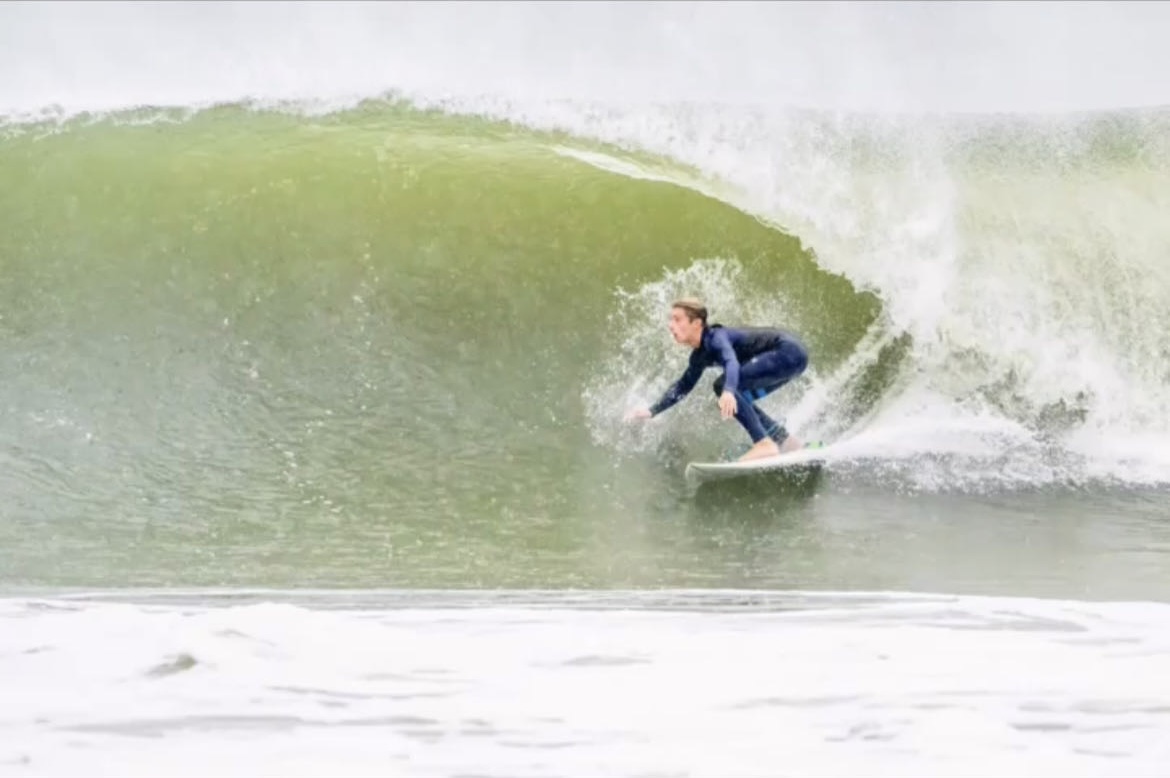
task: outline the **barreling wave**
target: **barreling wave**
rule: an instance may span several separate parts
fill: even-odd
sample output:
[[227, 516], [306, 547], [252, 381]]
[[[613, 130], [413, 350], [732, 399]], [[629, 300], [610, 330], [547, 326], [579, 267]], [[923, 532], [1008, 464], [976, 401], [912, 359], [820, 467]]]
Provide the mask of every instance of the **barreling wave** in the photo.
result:
[[[702, 294], [724, 321], [774, 322], [800, 331], [813, 348], [809, 379], [774, 401], [791, 423], [819, 437], [844, 440], [848, 458], [903, 462], [918, 486], [1111, 478], [1160, 481], [1164, 477], [1169, 281], [1160, 262], [1170, 239], [1159, 215], [1166, 204], [1164, 114], [1155, 112], [1051, 120], [897, 120], [804, 113], [722, 115], [688, 108], [599, 113], [588, 106], [436, 105], [376, 100], [323, 115], [231, 104], [203, 110], [143, 110], [5, 127], [0, 164], [6, 181], [3, 284], [9, 402], [25, 425], [76, 428], [109, 464], [168, 440], [186, 442], [150, 469], [169, 468], [201, 500], [189, 459], [230, 461], [228, 482], [243, 493], [289, 480], [287, 466], [317, 427], [311, 456], [322, 468], [401, 463], [405, 472], [432, 471], [435, 439], [448, 441], [454, 462], [474, 462], [505, 449], [573, 451], [584, 441], [632, 451], [677, 435], [693, 443], [729, 437], [702, 402], [691, 403], [648, 434], [619, 424], [621, 409], [658, 392], [684, 358], [664, 335], [663, 308], [675, 294]], [[947, 468], [922, 480], [922, 458], [947, 458]]]
[[[379, 101], [321, 117], [233, 104], [196, 112], [138, 111], [49, 123], [9, 125], [0, 146], [4, 225], [0, 232], [0, 364], [7, 378], [0, 390], [11, 460], [4, 476], [6, 492], [30, 523], [96, 514], [133, 535], [155, 519], [189, 523], [230, 510], [241, 529], [323, 513], [340, 521], [395, 515], [394, 537], [418, 538], [448, 514], [455, 521], [519, 492], [534, 512], [564, 499], [551, 484], [571, 483], [583, 451], [624, 408], [592, 406], [587, 398], [662, 375], [662, 311], [619, 323], [628, 289], [643, 295], [681, 273], [722, 279], [726, 295], [712, 301], [719, 314], [773, 319], [800, 328], [815, 349], [819, 374], [845, 363], [881, 313], [876, 298], [820, 267], [799, 240], [686, 183], [695, 172], [665, 159], [625, 154], [564, 135]], [[648, 344], [645, 353], [622, 354], [631, 338]], [[39, 554], [27, 547], [21, 563], [36, 567]]]

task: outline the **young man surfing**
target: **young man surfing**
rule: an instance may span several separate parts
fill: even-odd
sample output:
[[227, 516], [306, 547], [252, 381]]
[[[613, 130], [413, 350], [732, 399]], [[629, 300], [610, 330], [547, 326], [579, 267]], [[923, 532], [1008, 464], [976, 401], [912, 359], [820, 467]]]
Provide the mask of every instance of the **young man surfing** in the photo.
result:
[[671, 309], [669, 329], [676, 342], [693, 348], [688, 365], [682, 376], [651, 407], [635, 409], [626, 415], [626, 421], [652, 418], [676, 404], [688, 394], [708, 367], [721, 366], [724, 372], [715, 382], [714, 387], [722, 417], [726, 419], [733, 417], [742, 425], [754, 444], [740, 461], [762, 458], [801, 448], [802, 444], [754, 403], [803, 373], [808, 363], [808, 351], [795, 336], [781, 329], [748, 327], [729, 328], [719, 324], [707, 325], [708, 310], [700, 301], [688, 298], [673, 302]]

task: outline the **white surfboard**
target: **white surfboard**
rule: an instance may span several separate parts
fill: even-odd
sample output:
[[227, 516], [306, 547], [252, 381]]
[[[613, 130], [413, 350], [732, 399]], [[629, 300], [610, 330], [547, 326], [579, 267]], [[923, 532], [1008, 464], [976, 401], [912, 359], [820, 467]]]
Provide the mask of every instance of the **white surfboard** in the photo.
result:
[[692, 462], [687, 465], [684, 475], [690, 480], [700, 482], [738, 477], [792, 468], [804, 468], [815, 467], [823, 464], [827, 447], [823, 446], [807, 447], [769, 457], [745, 461]]

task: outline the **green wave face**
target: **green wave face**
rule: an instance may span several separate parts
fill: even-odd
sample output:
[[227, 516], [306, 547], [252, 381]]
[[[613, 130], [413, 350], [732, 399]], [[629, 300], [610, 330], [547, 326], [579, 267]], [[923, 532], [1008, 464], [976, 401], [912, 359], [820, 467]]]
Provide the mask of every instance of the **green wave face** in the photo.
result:
[[[617, 419], [629, 402], [651, 400], [681, 368], [686, 356], [665, 331], [668, 298], [681, 293], [707, 296], [717, 318], [792, 326], [806, 337], [821, 375], [846, 361], [881, 313], [877, 298], [819, 267], [797, 239], [686, 185], [689, 170], [580, 141], [569, 155], [566, 137], [381, 103], [320, 118], [229, 106], [187, 115], [133, 113], [63, 124], [8, 126], [0, 145], [0, 338], [0, 401], [9, 456], [3, 486], [15, 516], [0, 543], [17, 580], [91, 580], [94, 567], [126, 570], [138, 582], [162, 581], [175, 566], [194, 582], [348, 580], [384, 583], [525, 579], [514, 559], [530, 553], [582, 548], [581, 539], [663, 488], [660, 462], [615, 486], [611, 472], [623, 456]], [[668, 426], [693, 443], [739, 441], [716, 417], [707, 383]], [[615, 174], [580, 159], [603, 152], [650, 177]], [[589, 575], [578, 560], [559, 575]]]
[[683, 106], [596, 111], [584, 104], [499, 108], [375, 100], [323, 115], [234, 104], [196, 111], [148, 110], [0, 127], [0, 410], [4, 411], [0, 564], [14, 582], [156, 584], [206, 584], [432, 586], [675, 584], [732, 578], [710, 534], [749, 515], [780, 521], [809, 493], [765, 484], [689, 494], [680, 476], [686, 460], [720, 458], [747, 438], [715, 413], [711, 371], [686, 401], [646, 426], [622, 423], [626, 409], [653, 401], [682, 371], [687, 355], [665, 329], [670, 301], [686, 294], [705, 298], [716, 321], [790, 327], [808, 343], [813, 361], [803, 378], [761, 402], [798, 434], [837, 443], [830, 482], [808, 489], [965, 492], [1115, 481], [1127, 485], [1167, 482], [1170, 306], [1167, 117], [1160, 111], [1043, 119], [1015, 117], [894, 118], [738, 112]]

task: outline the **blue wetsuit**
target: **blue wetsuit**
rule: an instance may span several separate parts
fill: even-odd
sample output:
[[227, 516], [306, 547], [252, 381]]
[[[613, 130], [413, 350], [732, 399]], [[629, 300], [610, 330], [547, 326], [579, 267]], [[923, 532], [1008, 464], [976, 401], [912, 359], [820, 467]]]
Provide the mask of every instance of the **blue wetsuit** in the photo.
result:
[[736, 418], [749, 434], [754, 443], [770, 436], [779, 444], [788, 436], [784, 427], [773, 420], [753, 403], [787, 383], [806, 369], [808, 362], [808, 350], [795, 335], [781, 329], [744, 327], [731, 328], [716, 324], [704, 327], [700, 346], [693, 350], [685, 372], [650, 409], [651, 415], [657, 415], [676, 404], [692, 390], [705, 370], [713, 366], [722, 366], [724, 374], [714, 382], [714, 392], [718, 398], [725, 389], [735, 396], [737, 404]]

